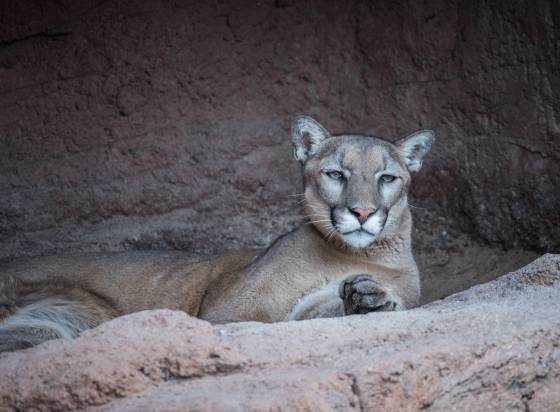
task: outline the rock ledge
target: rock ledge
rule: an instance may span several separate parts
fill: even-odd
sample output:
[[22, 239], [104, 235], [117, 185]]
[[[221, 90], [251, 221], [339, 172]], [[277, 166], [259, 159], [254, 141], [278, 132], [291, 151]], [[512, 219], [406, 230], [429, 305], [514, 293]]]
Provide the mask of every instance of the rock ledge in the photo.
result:
[[560, 404], [560, 255], [545, 255], [519, 271], [411, 311], [277, 324], [244, 323], [214, 326], [180, 312], [164, 310], [142, 312], [117, 319], [85, 333], [74, 341], [51, 341], [36, 348], [0, 356], [0, 410], [69, 410], [86, 408], [103, 411], [166, 410], [425, 410], [433, 411], [464, 410], [552, 410]]

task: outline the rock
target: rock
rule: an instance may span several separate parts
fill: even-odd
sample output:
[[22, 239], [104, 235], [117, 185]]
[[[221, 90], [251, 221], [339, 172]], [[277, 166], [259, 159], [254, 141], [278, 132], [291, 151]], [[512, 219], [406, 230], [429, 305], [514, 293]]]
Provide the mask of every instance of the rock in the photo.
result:
[[76, 341], [51, 341], [37, 347], [38, 353], [31, 357], [23, 350], [0, 361], [0, 374], [2, 378], [1, 405], [16, 405], [22, 409], [37, 407], [49, 410], [70, 410], [86, 406], [106, 403], [114, 399], [128, 396], [147, 389], [158, 382], [199, 377], [220, 373], [232, 372], [241, 367], [242, 357], [223, 345], [217, 338], [210, 324], [188, 316], [182, 312], [163, 310], [150, 313], [141, 313], [128, 317], [120, 318], [84, 333]]
[[179, 312], [164, 310], [142, 312], [118, 318], [86, 333], [72, 341], [52, 341], [31, 349], [0, 355], [0, 410], [67, 410], [88, 408], [93, 411], [164, 410], [425, 410], [429, 411], [516, 410], [554, 410], [560, 402], [560, 255], [545, 255], [523, 269], [436, 302], [409, 311], [352, 316], [343, 318], [269, 324], [251, 322], [213, 326]]

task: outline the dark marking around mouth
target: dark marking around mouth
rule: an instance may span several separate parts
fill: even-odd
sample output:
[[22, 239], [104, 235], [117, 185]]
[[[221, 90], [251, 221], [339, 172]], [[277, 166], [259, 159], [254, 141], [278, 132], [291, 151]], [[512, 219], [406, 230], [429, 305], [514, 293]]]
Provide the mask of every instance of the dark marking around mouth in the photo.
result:
[[337, 221], [336, 223], [336, 219], [334, 213], [335, 208], [333, 207], [331, 207], [330, 210], [330, 215], [331, 225], [332, 223], [333, 227], [336, 227]]
[[362, 228], [347, 232], [343, 232], [340, 234], [345, 235], [347, 235], [352, 234], [358, 232], [364, 232], [369, 235], [375, 237], [376, 235]]

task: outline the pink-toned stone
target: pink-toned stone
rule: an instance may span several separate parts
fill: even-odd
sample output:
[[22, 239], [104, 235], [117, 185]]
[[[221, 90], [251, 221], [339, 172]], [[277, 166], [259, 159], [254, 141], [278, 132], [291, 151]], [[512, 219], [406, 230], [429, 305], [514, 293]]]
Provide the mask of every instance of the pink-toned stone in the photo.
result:
[[15, 406], [21, 409], [37, 408], [47, 410], [70, 410], [89, 405], [98, 405], [142, 391], [159, 382], [171, 379], [185, 379], [220, 373], [232, 372], [240, 367], [244, 358], [224, 346], [218, 339], [210, 324], [188, 316], [184, 313], [164, 310], [151, 313], [139, 313], [132, 316], [120, 318], [85, 333], [75, 341], [52, 341], [39, 346], [31, 352], [23, 351], [0, 357], [0, 373], [2, 384], [0, 391], [1, 404]]
[[142, 312], [117, 319], [85, 333], [74, 341], [53, 341], [28, 350], [0, 356], [0, 410], [68, 410], [94, 407], [102, 411], [152, 410], [156, 411], [213, 410], [427, 410], [431, 411], [514, 410], [553, 410], [558, 404], [560, 389], [560, 255], [546, 255], [521, 270], [434, 303], [410, 311], [276, 324], [244, 323], [213, 326], [179, 312], [163, 310]]

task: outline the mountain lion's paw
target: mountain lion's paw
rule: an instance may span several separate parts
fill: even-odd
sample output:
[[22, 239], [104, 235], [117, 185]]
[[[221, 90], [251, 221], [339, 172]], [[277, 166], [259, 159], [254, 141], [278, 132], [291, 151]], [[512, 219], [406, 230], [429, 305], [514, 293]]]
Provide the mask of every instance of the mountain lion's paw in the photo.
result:
[[339, 294], [344, 303], [345, 315], [358, 314], [363, 314], [375, 311], [393, 311], [397, 309], [397, 302], [393, 301], [385, 289], [378, 283], [373, 280], [370, 275], [362, 274], [349, 276], [340, 283], [339, 290]]

